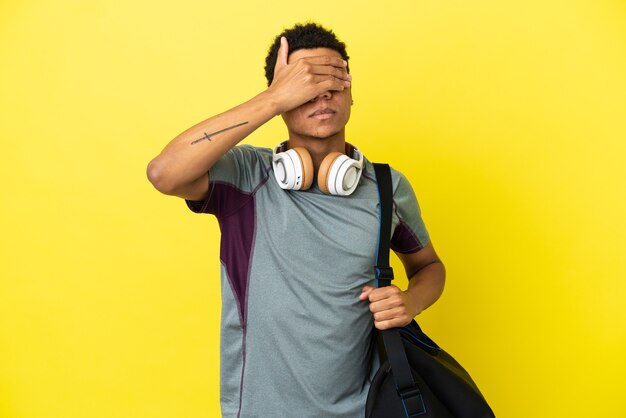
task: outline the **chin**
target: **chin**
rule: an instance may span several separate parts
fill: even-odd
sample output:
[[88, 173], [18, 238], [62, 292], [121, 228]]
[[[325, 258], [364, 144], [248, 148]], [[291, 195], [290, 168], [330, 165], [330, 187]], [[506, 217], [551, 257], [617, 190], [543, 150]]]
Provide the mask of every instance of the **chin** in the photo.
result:
[[326, 139], [335, 135], [341, 131], [337, 129], [330, 130], [324, 129], [319, 129], [321, 130], [317, 130], [307, 135], [314, 138], [322, 139]]
[[306, 134], [312, 137], [323, 139], [336, 135], [344, 129], [345, 125], [337, 126], [337, 124], [327, 124], [329, 125], [324, 125], [312, 127], [306, 130]]
[[291, 125], [287, 123], [289, 130], [295, 134], [300, 136], [318, 139], [326, 139], [334, 136], [342, 132], [345, 128], [347, 121], [344, 123], [338, 120], [328, 121], [325, 123], [320, 123], [317, 121], [309, 121], [307, 120], [295, 125]]

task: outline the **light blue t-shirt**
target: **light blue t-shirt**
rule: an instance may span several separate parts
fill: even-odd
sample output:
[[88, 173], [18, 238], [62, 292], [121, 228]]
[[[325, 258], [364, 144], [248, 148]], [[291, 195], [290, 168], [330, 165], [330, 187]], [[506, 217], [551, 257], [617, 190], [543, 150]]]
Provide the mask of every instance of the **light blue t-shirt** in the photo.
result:
[[[367, 301], [358, 300], [363, 286], [373, 283], [379, 227], [379, 203], [373, 165], [364, 158], [364, 172], [356, 189], [349, 197], [323, 194], [315, 184], [309, 191], [287, 191], [280, 188], [272, 175], [272, 149], [241, 145], [230, 150], [209, 170], [209, 197], [203, 201], [186, 201], [193, 212], [215, 214], [221, 228], [221, 278], [222, 300], [220, 370], [220, 398], [223, 417], [301, 418], [316, 417], [363, 417], [370, 380], [378, 364], [377, 354], [372, 339], [373, 320]], [[392, 169], [394, 200], [391, 246], [395, 252], [410, 253], [420, 250], [429, 240], [412, 187], [402, 174]]]

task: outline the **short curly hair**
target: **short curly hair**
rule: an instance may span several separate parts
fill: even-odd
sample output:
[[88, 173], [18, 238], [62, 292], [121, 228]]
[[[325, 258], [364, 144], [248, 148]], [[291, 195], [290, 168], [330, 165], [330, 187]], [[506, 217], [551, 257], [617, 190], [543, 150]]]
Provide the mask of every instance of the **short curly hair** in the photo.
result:
[[347, 63], [349, 60], [346, 50], [346, 45], [337, 38], [333, 31], [325, 28], [317, 23], [310, 22], [303, 24], [296, 24], [293, 28], [285, 30], [275, 38], [273, 43], [270, 47], [266, 58], [265, 69], [265, 74], [268, 86], [270, 86], [273, 80], [274, 73], [280, 41], [282, 36], [286, 36], [289, 46], [289, 54], [301, 49], [327, 48], [337, 51]]

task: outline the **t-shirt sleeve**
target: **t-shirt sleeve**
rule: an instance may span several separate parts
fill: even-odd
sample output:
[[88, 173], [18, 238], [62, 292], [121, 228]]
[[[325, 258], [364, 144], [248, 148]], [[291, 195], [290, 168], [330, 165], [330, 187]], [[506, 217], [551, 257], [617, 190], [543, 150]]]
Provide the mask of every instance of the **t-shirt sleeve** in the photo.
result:
[[248, 145], [240, 145], [231, 149], [218, 160], [209, 170], [209, 187], [206, 199], [197, 201], [191, 200], [185, 200], [189, 209], [196, 213], [207, 213], [224, 216], [234, 212], [243, 205], [259, 185], [268, 175], [269, 164], [258, 148]]
[[392, 235], [390, 246], [393, 251], [400, 253], [413, 253], [419, 251], [429, 242], [430, 238], [422, 218], [420, 208], [415, 194], [411, 185], [404, 175], [396, 171], [397, 177], [397, 185], [394, 191], [394, 218], [397, 217], [397, 222]]

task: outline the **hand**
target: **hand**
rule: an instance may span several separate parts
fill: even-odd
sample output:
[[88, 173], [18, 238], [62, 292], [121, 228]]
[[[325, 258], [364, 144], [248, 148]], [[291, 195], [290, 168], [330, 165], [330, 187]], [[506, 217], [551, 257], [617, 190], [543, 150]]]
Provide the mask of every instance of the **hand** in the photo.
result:
[[329, 55], [306, 57], [288, 64], [289, 46], [286, 38], [282, 36], [280, 47], [278, 51], [273, 81], [268, 90], [277, 105], [278, 113], [283, 113], [293, 109], [309, 101], [327, 91], [341, 91], [350, 86], [351, 76], [346, 72], [347, 65], [343, 59]]
[[370, 310], [373, 314], [374, 318], [374, 324], [377, 329], [381, 330], [408, 325], [419, 312], [408, 293], [401, 290], [396, 285], [384, 286], [386, 287], [377, 288], [370, 286], [365, 286], [362, 293], [359, 297], [360, 301], [368, 299], [370, 303]]

